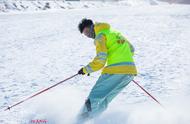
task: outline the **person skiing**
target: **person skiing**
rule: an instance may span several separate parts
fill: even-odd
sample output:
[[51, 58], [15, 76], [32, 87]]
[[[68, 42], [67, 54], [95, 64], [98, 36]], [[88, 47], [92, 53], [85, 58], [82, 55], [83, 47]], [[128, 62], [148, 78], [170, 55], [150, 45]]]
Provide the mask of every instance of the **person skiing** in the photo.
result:
[[109, 103], [113, 100], [113, 98], [117, 96], [121, 90], [125, 88], [134, 78], [137, 74], [137, 70], [133, 59], [134, 52], [134, 48], [130, 42], [119, 32], [111, 28], [109, 24], [107, 23], [103, 23], [99, 22], [93, 23], [92, 19], [87, 19], [85, 18], [81, 20], [82, 21], [78, 24], [78, 28], [81, 34], [83, 34], [89, 38], [90, 38], [94, 39], [94, 43], [96, 47], [96, 56], [93, 60], [92, 62], [82, 68], [78, 71], [78, 74], [82, 75], [89, 74], [93, 72], [97, 71], [103, 68], [101, 75], [91, 90], [91, 91], [78, 117], [82, 120], [86, 120], [86, 119], [95, 117], [101, 114], [107, 108]]

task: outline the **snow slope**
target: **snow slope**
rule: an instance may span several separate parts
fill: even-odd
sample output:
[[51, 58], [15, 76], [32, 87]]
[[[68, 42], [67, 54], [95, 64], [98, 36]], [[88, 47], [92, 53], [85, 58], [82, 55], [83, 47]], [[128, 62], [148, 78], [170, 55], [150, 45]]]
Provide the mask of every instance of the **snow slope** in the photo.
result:
[[64, 10], [52, 10], [37, 12], [13, 13], [1, 13], [0, 16], [0, 76], [0, 124], [22, 124], [35, 123], [31, 121], [39, 119], [45, 120], [50, 124], [72, 124], [76, 115], [92, 87], [100, 74], [100, 72], [94, 73], [90, 77], [82, 76], [78, 76], [36, 98], [14, 108], [10, 111], [2, 111], [9, 105], [11, 105], [25, 98], [38, 91], [56, 83], [76, 73], [80, 68], [88, 63], [95, 55], [93, 41], [82, 36], [77, 29], [77, 25], [81, 18], [86, 17], [91, 18], [96, 21], [103, 21], [107, 22], [127, 36], [136, 49], [135, 59], [139, 74], [135, 79], [158, 99], [166, 107], [166, 111], [162, 110], [159, 106], [142, 92], [137, 86], [132, 83], [115, 99], [110, 105], [107, 111], [100, 117], [88, 123], [103, 124], [135, 124], [139, 123], [144, 124], [189, 124], [190, 118], [189, 108], [190, 88], [189, 82], [190, 68], [190, 58], [189, 54], [190, 38], [190, 6], [186, 5], [176, 5], [129, 7], [110, 5], [109, 7], [97, 8], [82, 9]]
[[128, 0], [114, 1], [106, 0], [103, 2], [100, 1], [102, 0], [96, 1], [89, 1], [91, 0], [85, 1], [78, 1], [80, 2], [73, 1], [55, 0], [19, 0], [21, 1], [15, 0], [1, 0], [0, 3], [0, 12], [4, 12], [19, 11], [42, 11], [52, 9], [71, 9], [90, 8], [99, 8], [107, 6], [107, 7], [114, 4], [116, 5], [118, 4], [121, 6], [134, 6], [153, 5], [159, 5], [166, 4], [166, 3], [155, 1], [157, 0]]

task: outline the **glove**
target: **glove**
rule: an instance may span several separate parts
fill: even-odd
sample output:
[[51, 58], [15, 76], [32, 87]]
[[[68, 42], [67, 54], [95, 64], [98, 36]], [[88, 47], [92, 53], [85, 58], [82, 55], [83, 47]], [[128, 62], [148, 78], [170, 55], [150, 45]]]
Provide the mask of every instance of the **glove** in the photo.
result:
[[78, 72], [78, 74], [83, 75], [85, 75], [84, 71], [83, 73], [83, 68], [81, 68]]
[[[84, 71], [83, 73], [83, 68], [81, 68], [78, 72], [78, 74], [83, 75], [85, 75]], [[87, 75], [88, 76], [90, 76], [89, 72]]]

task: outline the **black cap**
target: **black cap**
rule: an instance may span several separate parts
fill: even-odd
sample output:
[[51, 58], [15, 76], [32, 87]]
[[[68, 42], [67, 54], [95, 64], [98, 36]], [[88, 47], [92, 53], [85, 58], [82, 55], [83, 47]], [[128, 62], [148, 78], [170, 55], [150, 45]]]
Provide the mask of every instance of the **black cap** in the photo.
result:
[[81, 33], [82, 33], [85, 27], [91, 27], [89, 26], [93, 25], [93, 21], [90, 19], [88, 19], [84, 18], [84, 20], [83, 18], [79, 24], [78, 23], [78, 28]]

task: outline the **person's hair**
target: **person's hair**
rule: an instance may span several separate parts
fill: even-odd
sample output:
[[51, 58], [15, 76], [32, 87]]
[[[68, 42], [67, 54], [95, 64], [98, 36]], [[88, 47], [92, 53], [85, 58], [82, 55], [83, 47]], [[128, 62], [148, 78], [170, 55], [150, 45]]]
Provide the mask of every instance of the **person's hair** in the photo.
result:
[[82, 33], [85, 27], [91, 27], [89, 26], [93, 25], [93, 21], [90, 19], [88, 19], [84, 18], [84, 20], [83, 18], [79, 24], [78, 23], [78, 28], [80, 32], [81, 33]]

